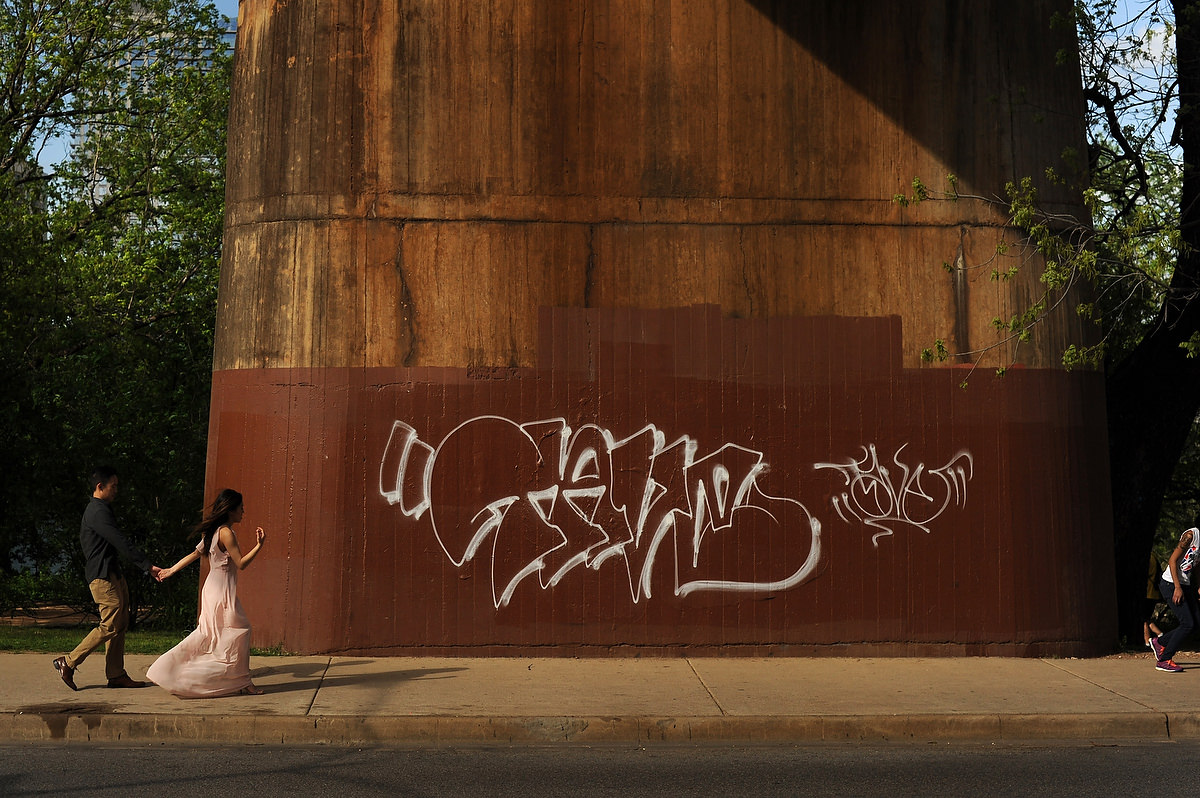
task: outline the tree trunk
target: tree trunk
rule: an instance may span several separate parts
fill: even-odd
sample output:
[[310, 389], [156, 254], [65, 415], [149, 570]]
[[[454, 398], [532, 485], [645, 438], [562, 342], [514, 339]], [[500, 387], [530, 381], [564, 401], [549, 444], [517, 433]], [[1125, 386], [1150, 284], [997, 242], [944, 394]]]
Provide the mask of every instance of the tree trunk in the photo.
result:
[[1178, 331], [1164, 330], [1146, 338], [1136, 352], [1108, 380], [1108, 416], [1114, 521], [1114, 541], [1120, 635], [1130, 642], [1138, 639], [1141, 629], [1148, 560], [1166, 490], [1200, 405], [1200, 361], [1188, 358], [1179, 345]]
[[1200, 358], [1189, 358], [1181, 345], [1200, 329], [1200, 309], [1194, 299], [1200, 279], [1200, 174], [1195, 165], [1200, 153], [1200, 10], [1200, 3], [1175, 1], [1180, 104], [1178, 128], [1184, 166], [1180, 208], [1181, 248], [1171, 285], [1156, 326], [1128, 358], [1114, 369], [1108, 379], [1108, 417], [1113, 494], [1115, 553], [1120, 633], [1129, 641], [1141, 634], [1142, 610], [1148, 560], [1165, 493], [1200, 407]]

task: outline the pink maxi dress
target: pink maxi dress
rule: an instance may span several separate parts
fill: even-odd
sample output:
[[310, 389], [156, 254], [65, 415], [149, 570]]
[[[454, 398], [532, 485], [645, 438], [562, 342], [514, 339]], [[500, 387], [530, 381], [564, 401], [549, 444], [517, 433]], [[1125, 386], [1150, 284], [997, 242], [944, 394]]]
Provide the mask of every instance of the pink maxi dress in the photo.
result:
[[[233, 694], [251, 685], [249, 663], [251, 627], [237, 596], [237, 567], [219, 544], [219, 532], [212, 536], [209, 555], [210, 569], [201, 592], [198, 627], [172, 649], [158, 658], [147, 671], [147, 679], [182, 698], [218, 697]], [[196, 549], [202, 551], [202, 541]]]

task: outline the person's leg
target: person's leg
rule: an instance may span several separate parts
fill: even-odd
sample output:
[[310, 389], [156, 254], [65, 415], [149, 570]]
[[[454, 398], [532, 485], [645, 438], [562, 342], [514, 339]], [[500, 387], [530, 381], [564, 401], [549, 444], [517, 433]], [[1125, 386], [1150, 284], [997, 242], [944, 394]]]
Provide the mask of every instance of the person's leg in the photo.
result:
[[1162, 633], [1153, 621], [1154, 613], [1159, 599], [1156, 595], [1155, 597], [1147, 597], [1145, 601], [1143, 614], [1144, 620], [1143, 626], [1144, 640], [1144, 645], [1149, 646], [1149, 639]]
[[1185, 586], [1183, 601], [1177, 604], [1174, 601], [1175, 584], [1160, 579], [1160, 590], [1169, 607], [1179, 620], [1179, 627], [1159, 637], [1158, 641], [1162, 647], [1160, 652], [1155, 651], [1160, 661], [1171, 659], [1195, 629], [1197, 618], [1197, 606], [1195, 590]]
[[121, 605], [118, 591], [113, 582], [103, 579], [95, 579], [89, 585], [92, 596], [98, 607], [100, 622], [66, 658], [66, 664], [73, 669], [78, 668], [87, 657], [96, 649], [114, 636], [115, 632], [114, 621]]
[[112, 622], [113, 632], [111, 639], [107, 640], [106, 653], [106, 677], [110, 680], [118, 678], [125, 675], [124, 656], [124, 643], [129, 617], [129, 597], [127, 583], [123, 576], [113, 578], [113, 584], [116, 591], [118, 606]]
[[1190, 614], [1193, 623], [1187, 634], [1181, 634], [1174, 640], [1176, 651], [1182, 648], [1186, 645], [1193, 634], [1200, 630], [1200, 595], [1197, 591], [1197, 585], [1193, 584], [1185, 587], [1184, 592], [1184, 602]]

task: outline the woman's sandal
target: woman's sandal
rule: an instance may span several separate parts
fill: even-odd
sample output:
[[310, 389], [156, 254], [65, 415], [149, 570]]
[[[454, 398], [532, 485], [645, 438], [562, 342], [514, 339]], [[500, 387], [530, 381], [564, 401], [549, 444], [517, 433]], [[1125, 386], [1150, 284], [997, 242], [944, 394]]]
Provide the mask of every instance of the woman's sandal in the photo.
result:
[[265, 691], [252, 684], [241, 689], [238, 693], [240, 695], [263, 695]]

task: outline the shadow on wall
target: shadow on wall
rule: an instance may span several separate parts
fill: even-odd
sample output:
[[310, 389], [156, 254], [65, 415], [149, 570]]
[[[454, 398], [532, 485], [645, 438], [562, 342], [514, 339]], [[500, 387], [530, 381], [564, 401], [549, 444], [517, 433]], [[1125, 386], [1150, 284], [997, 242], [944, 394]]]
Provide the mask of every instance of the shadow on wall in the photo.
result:
[[[887, 3], [853, 0], [833, 3], [810, 0], [747, 0], [755, 8], [940, 159], [966, 184], [996, 191], [1011, 179], [1025, 175], [1040, 176], [1050, 164], [1035, 161], [1039, 154], [1083, 145], [1084, 108], [1077, 58], [1057, 59], [1059, 52], [1077, 52], [1074, 26], [1055, 17], [1070, 10], [1070, 3], [1053, 0]], [[1020, 148], [1002, 144], [1027, 137], [1059, 139], [1052, 145], [1030, 148], [1026, 159]], [[942, 176], [919, 176], [929, 181]]]

